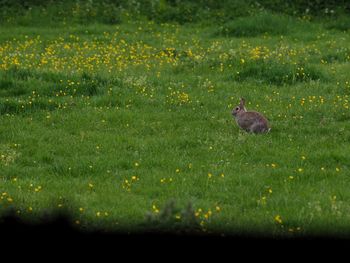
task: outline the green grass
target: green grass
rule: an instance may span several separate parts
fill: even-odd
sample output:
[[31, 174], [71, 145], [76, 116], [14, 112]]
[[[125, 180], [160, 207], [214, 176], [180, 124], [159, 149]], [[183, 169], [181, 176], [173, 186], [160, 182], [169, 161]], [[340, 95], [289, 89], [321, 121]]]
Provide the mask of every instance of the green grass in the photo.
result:
[[328, 29], [332, 29], [341, 31], [345, 32], [349, 30], [350, 28], [350, 20], [349, 16], [343, 15], [344, 16], [337, 17], [328, 22], [326, 26]]
[[227, 23], [222, 27], [219, 33], [226, 36], [237, 37], [254, 37], [266, 34], [271, 35], [284, 35], [290, 33], [298, 24], [295, 18], [274, 14], [268, 12], [264, 12], [258, 14], [254, 16], [242, 17]]
[[[39, 220], [46, 211], [68, 211], [77, 227], [84, 229], [101, 228], [132, 232], [165, 229], [190, 229], [198, 231], [226, 233], [260, 233], [275, 236], [294, 236], [316, 234], [349, 235], [349, 166], [350, 161], [349, 62], [347, 47], [350, 42], [349, 34], [328, 28], [327, 24], [300, 20], [290, 24], [287, 31], [280, 30], [290, 18], [280, 15], [276, 27], [257, 28], [255, 18], [231, 24], [245, 32], [228, 37], [219, 35], [217, 26], [162, 24], [144, 21], [108, 25], [95, 24], [50, 28], [29, 25], [0, 28], [0, 213], [13, 209], [22, 217], [29, 220]], [[242, 132], [232, 118], [231, 111], [238, 103], [241, 96], [246, 98], [248, 109], [260, 111], [269, 119], [273, 130], [265, 135], [253, 135]]]

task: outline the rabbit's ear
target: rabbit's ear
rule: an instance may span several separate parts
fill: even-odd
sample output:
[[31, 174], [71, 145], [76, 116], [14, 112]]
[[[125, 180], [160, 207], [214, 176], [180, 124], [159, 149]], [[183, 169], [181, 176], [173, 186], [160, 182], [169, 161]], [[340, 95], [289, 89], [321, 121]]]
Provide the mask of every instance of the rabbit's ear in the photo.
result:
[[245, 108], [245, 99], [243, 98], [240, 99], [240, 104], [239, 104], [241, 108]]

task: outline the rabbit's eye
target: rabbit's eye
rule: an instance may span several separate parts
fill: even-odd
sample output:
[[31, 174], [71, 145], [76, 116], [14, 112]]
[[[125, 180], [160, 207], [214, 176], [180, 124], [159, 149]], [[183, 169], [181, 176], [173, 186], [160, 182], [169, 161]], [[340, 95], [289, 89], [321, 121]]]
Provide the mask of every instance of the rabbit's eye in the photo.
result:
[[238, 111], [239, 109], [239, 107], [235, 107], [237, 108], [234, 110]]

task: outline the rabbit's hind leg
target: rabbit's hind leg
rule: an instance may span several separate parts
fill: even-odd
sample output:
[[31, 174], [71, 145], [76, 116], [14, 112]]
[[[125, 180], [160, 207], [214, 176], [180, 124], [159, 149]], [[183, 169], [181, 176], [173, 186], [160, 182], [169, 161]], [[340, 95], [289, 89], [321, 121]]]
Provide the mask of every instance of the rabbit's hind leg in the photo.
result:
[[254, 133], [265, 133], [269, 131], [270, 129], [267, 128], [266, 125], [265, 125], [261, 123], [257, 122], [258, 123], [254, 123], [250, 128], [250, 131]]

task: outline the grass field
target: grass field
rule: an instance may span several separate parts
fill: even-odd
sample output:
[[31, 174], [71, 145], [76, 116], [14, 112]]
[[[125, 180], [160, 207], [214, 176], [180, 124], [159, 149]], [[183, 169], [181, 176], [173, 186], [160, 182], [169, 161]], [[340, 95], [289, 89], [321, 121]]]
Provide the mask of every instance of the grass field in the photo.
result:
[[[250, 233], [277, 236], [295, 236], [315, 234], [348, 235], [350, 228], [350, 122], [349, 100], [350, 88], [350, 21], [347, 16], [334, 21], [313, 20], [263, 12], [255, 16], [242, 17], [219, 25], [192, 23], [182, 25], [130, 19], [114, 25], [94, 23], [87, 25], [7, 25], [0, 28], [0, 213], [13, 209], [22, 219], [40, 221], [44, 214], [57, 211], [67, 211], [72, 217], [72, 223], [79, 229], [102, 229], [134, 232], [151, 230], [188, 229], [206, 233]], [[247, 109], [261, 111], [271, 123], [271, 132], [265, 135], [247, 134], [239, 129], [230, 112], [239, 102], [241, 96], [247, 100]]]

